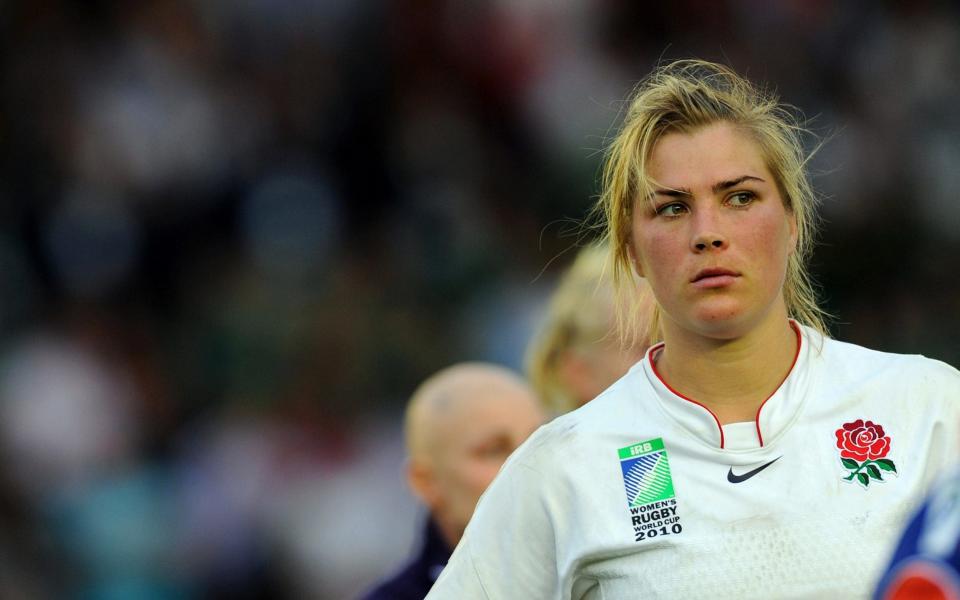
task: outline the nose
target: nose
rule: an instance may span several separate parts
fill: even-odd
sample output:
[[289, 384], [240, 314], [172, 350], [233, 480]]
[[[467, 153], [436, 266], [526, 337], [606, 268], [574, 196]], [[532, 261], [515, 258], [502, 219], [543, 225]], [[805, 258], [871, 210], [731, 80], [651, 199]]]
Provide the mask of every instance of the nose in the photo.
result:
[[728, 245], [728, 240], [726, 236], [721, 233], [717, 216], [710, 209], [700, 211], [693, 220], [694, 232], [691, 241], [693, 252], [700, 253], [710, 250], [714, 250], [725, 249]]
[[695, 251], [702, 252], [710, 248], [722, 249], [727, 246], [726, 240], [718, 234], [709, 233], [698, 236], [694, 242]]

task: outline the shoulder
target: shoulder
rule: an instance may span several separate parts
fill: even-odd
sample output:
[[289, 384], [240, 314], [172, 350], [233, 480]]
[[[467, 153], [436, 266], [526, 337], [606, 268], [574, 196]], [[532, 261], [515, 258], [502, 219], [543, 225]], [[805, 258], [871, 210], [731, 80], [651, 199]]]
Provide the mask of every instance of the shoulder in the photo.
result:
[[646, 396], [653, 393], [639, 363], [625, 375], [593, 400], [575, 410], [557, 417], [541, 427], [515, 452], [510, 461], [532, 468], [538, 468], [553, 461], [559, 456], [566, 457], [565, 462], [579, 448], [594, 444], [597, 440], [622, 431], [630, 423], [643, 422], [649, 425], [659, 418]]
[[912, 385], [931, 385], [960, 391], [960, 373], [953, 367], [943, 362], [920, 355], [900, 354], [869, 349], [852, 343], [823, 338], [819, 358], [833, 375], [860, 378], [885, 378]]

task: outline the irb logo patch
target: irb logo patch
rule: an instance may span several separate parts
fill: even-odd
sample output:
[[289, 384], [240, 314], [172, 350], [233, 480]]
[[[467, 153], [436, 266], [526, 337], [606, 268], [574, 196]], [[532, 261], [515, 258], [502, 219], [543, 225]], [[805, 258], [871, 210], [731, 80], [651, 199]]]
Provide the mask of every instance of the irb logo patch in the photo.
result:
[[675, 497], [674, 490], [667, 453], [661, 437], [618, 449], [629, 507], [635, 507]]

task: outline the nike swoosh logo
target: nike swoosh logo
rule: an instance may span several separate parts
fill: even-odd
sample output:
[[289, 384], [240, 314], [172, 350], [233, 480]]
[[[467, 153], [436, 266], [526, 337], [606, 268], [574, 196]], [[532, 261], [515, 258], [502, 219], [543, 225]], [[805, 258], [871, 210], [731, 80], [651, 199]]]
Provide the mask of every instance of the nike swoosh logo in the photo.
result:
[[726, 478], [729, 482], [734, 484], [744, 482], [768, 467], [781, 458], [783, 456], [775, 458], [775, 459], [741, 475], [734, 474], [731, 466]]

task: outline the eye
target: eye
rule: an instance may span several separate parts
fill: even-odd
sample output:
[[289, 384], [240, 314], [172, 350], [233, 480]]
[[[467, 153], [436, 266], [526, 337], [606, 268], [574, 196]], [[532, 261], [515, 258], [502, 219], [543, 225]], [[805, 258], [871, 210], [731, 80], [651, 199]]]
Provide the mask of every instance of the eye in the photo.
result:
[[499, 438], [482, 444], [473, 450], [473, 454], [478, 458], [486, 460], [504, 460], [514, 449], [508, 440], [504, 438]]
[[688, 208], [683, 203], [677, 202], [662, 205], [656, 208], [656, 213], [658, 216], [671, 217], [677, 217], [688, 212]]
[[737, 192], [728, 197], [728, 204], [736, 208], [740, 208], [745, 207], [753, 203], [756, 198], [756, 194], [749, 191], [740, 191], [742, 192]]

